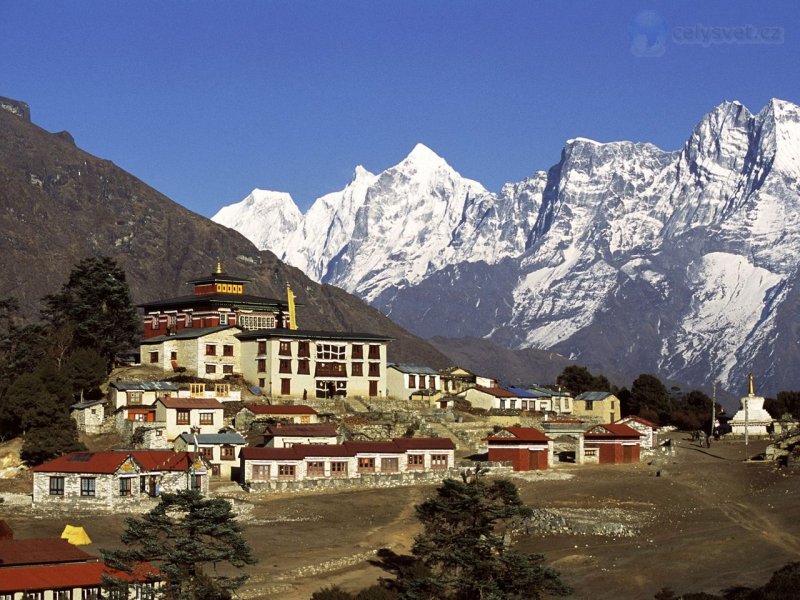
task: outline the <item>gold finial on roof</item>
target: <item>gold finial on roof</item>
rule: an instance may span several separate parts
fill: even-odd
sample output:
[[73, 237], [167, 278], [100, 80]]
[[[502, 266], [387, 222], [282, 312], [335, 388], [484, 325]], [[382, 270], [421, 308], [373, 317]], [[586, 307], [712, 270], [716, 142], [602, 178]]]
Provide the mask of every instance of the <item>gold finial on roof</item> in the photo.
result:
[[754, 377], [752, 371], [749, 374], [749, 396], [755, 396], [754, 383]]
[[219, 257], [217, 257], [216, 271], [214, 272], [217, 274], [221, 274], [223, 273], [221, 265], [221, 261]]

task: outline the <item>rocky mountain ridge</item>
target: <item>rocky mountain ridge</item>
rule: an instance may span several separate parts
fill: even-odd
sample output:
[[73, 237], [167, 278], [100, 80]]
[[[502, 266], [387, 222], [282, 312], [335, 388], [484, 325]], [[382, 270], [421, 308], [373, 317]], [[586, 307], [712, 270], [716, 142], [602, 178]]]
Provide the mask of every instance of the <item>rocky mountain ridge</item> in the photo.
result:
[[261, 251], [238, 233], [191, 212], [111, 163], [80, 150], [67, 132], [52, 134], [32, 124], [26, 103], [2, 98], [0, 104], [0, 283], [4, 296], [15, 296], [27, 317], [37, 318], [40, 298], [55, 291], [65, 282], [74, 263], [87, 256], [110, 255], [125, 269], [135, 303], [188, 294], [187, 280], [212, 272], [219, 257], [226, 272], [253, 279], [249, 287], [255, 294], [284, 298], [286, 283], [290, 283], [300, 305], [297, 316], [302, 327], [310, 329], [378, 333], [396, 338], [389, 350], [390, 360], [447, 366], [450, 361], [426, 342], [408, 333], [373, 308], [339, 288], [314, 282], [299, 270], [283, 263], [270, 251]]
[[316, 279], [354, 292], [412, 331], [425, 336], [479, 336], [511, 348], [548, 348], [580, 362], [620, 372], [654, 372], [698, 386], [716, 379], [731, 389], [744, 389], [747, 373], [753, 369], [771, 392], [800, 387], [800, 378], [791, 367], [800, 357], [800, 334], [795, 325], [800, 295], [797, 288], [800, 205], [800, 107], [775, 98], [756, 115], [737, 102], [723, 102], [699, 122], [680, 151], [668, 152], [649, 144], [626, 142], [601, 143], [581, 138], [567, 141], [557, 165], [493, 192], [460, 175], [432, 151], [419, 144], [403, 162], [377, 175], [359, 172], [344, 190], [319, 198], [275, 252]]

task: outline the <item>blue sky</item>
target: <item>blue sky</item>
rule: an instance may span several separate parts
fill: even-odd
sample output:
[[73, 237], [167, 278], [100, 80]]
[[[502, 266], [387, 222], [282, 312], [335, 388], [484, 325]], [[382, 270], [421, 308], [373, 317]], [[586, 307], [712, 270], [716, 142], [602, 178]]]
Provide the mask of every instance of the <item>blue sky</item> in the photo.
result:
[[369, 0], [365, 1], [205, 1], [111, 2], [94, 0], [4, 2], [0, 24], [0, 95], [29, 102], [34, 123], [50, 131], [70, 130], [81, 148], [112, 161], [188, 208], [210, 217], [220, 206], [240, 200], [254, 187], [290, 192], [303, 210], [319, 195], [345, 187], [358, 163], [375, 172], [398, 163], [418, 141], [430, 146], [461, 173], [494, 190], [556, 164], [565, 139], [581, 136], [601, 140], [650, 141], [665, 149], [679, 149], [700, 117], [722, 101], [737, 99], [756, 112], [773, 96], [800, 103], [800, 2], [683, 1], [643, 2]]

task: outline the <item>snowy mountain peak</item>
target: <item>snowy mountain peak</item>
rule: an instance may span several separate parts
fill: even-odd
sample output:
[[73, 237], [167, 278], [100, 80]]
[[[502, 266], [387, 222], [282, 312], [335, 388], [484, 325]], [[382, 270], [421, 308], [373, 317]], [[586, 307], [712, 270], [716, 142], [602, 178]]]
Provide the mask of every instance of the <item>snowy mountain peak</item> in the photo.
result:
[[355, 182], [361, 180], [374, 177], [374, 174], [369, 171], [361, 165], [357, 165], [354, 171], [353, 176], [350, 183]]
[[242, 201], [223, 207], [210, 219], [220, 224], [238, 231], [261, 249], [267, 249], [277, 254], [281, 254], [285, 237], [297, 228], [303, 217], [290, 194], [256, 188]]

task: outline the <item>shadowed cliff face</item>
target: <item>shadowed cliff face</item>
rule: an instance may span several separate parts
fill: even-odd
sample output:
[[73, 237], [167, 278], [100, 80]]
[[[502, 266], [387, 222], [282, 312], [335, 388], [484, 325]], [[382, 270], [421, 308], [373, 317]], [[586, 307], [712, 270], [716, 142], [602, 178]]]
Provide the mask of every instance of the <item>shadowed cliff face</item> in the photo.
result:
[[430, 345], [404, 331], [380, 313], [344, 291], [311, 281], [299, 270], [285, 265], [270, 252], [257, 250], [245, 237], [186, 209], [113, 164], [80, 150], [66, 132], [51, 134], [30, 123], [28, 105], [0, 97], [0, 295], [17, 297], [27, 318], [37, 317], [40, 297], [59, 289], [77, 260], [92, 255], [112, 255], [126, 271], [135, 303], [190, 293], [185, 281], [212, 271], [219, 257], [226, 272], [253, 279], [250, 292], [282, 299], [288, 282], [297, 295], [299, 324], [304, 328], [379, 333], [398, 338], [390, 346], [390, 360], [422, 362], [434, 366], [446, 366], [450, 361]]

